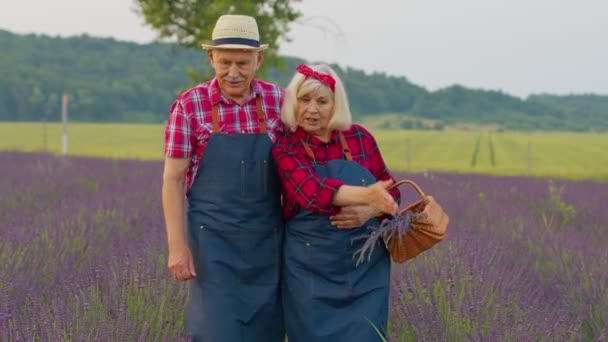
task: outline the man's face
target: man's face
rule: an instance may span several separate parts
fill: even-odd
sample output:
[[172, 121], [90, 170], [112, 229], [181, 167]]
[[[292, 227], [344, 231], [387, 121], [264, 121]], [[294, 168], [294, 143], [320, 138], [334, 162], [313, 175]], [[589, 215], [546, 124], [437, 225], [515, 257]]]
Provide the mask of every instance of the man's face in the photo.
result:
[[248, 96], [251, 83], [255, 75], [256, 71], [261, 64], [263, 57], [263, 51], [238, 50], [224, 49], [214, 49], [209, 52], [209, 58], [219, 84], [220, 89], [223, 95], [237, 102], [242, 102]]

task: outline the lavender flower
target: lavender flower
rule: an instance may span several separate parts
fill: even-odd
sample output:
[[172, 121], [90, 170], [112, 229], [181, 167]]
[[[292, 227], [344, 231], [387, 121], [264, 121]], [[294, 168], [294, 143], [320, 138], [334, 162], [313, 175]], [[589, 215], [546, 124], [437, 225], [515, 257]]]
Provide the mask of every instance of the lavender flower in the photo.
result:
[[357, 266], [364, 262], [366, 253], [368, 261], [369, 261], [376, 245], [382, 241], [387, 245], [392, 237], [396, 236], [400, 239], [411, 227], [411, 223], [425, 218], [427, 214], [419, 213], [415, 213], [411, 211], [407, 211], [389, 219], [385, 219], [377, 226], [369, 226], [369, 232], [352, 240], [366, 239], [362, 247], [354, 253], [353, 257], [357, 259]]
[[[608, 219], [608, 184], [594, 181], [547, 180], [538, 178], [429, 173], [408, 175], [428, 193], [436, 196], [450, 217], [449, 237], [442, 244], [403, 264], [393, 264], [391, 275], [389, 341], [439, 340], [472, 341], [523, 341], [536, 340], [559, 341], [606, 340], [608, 313], [608, 256], [606, 226]], [[171, 280], [166, 269], [166, 240], [159, 195], [149, 184], [161, 184], [163, 162], [82, 158], [59, 158], [45, 154], [0, 152], [0, 335], [0, 341], [42, 340], [107, 341], [188, 341], [182, 325], [188, 286]], [[357, 255], [362, 263], [395, 232], [393, 237], [405, 234], [416, 214], [405, 213], [365, 231]], [[406, 193], [403, 202], [413, 199]]]

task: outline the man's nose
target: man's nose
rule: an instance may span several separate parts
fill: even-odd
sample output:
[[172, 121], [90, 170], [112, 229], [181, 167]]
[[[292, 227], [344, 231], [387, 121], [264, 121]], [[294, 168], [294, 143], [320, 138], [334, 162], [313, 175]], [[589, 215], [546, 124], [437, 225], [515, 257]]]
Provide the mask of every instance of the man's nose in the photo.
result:
[[239, 76], [239, 72], [238, 67], [236, 64], [231, 64], [228, 70], [228, 76], [232, 77], [236, 77]]

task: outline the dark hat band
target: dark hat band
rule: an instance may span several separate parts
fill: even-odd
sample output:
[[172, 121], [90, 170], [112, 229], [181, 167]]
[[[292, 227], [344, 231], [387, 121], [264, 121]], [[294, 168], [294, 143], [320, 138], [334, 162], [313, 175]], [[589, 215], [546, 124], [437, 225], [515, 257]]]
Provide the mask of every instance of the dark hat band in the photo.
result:
[[216, 46], [232, 44], [243, 45], [245, 45], [253, 47], [260, 47], [259, 41], [253, 39], [241, 38], [222, 38], [220, 39], [216, 39], [212, 41], [212, 45]]

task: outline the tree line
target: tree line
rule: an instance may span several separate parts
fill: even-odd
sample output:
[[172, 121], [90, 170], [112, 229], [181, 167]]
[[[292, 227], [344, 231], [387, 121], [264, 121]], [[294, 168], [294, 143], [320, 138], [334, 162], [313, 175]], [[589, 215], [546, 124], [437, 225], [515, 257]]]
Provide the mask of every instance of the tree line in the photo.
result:
[[[204, 51], [167, 43], [140, 44], [84, 35], [64, 38], [30, 34], [22, 35], [0, 30], [0, 68], [2, 75], [0, 79], [0, 121], [59, 121], [61, 95], [66, 91], [70, 96], [69, 112], [71, 120], [98, 122], [139, 122], [156, 123], [165, 122], [170, 105], [177, 93], [193, 85], [188, 75], [210, 75], [210, 68]], [[500, 91], [472, 89], [456, 85], [432, 92], [410, 82], [407, 78], [378, 73], [368, 73], [354, 68], [332, 65], [344, 81], [353, 113], [357, 117], [387, 113], [397, 113], [421, 119], [433, 119], [437, 127], [458, 123], [496, 124], [505, 129], [542, 130], [608, 131], [608, 96], [588, 94], [563, 96], [541, 94], [522, 99]], [[269, 69], [262, 79], [286, 86], [297, 64], [305, 60], [285, 56], [282, 67]]]

